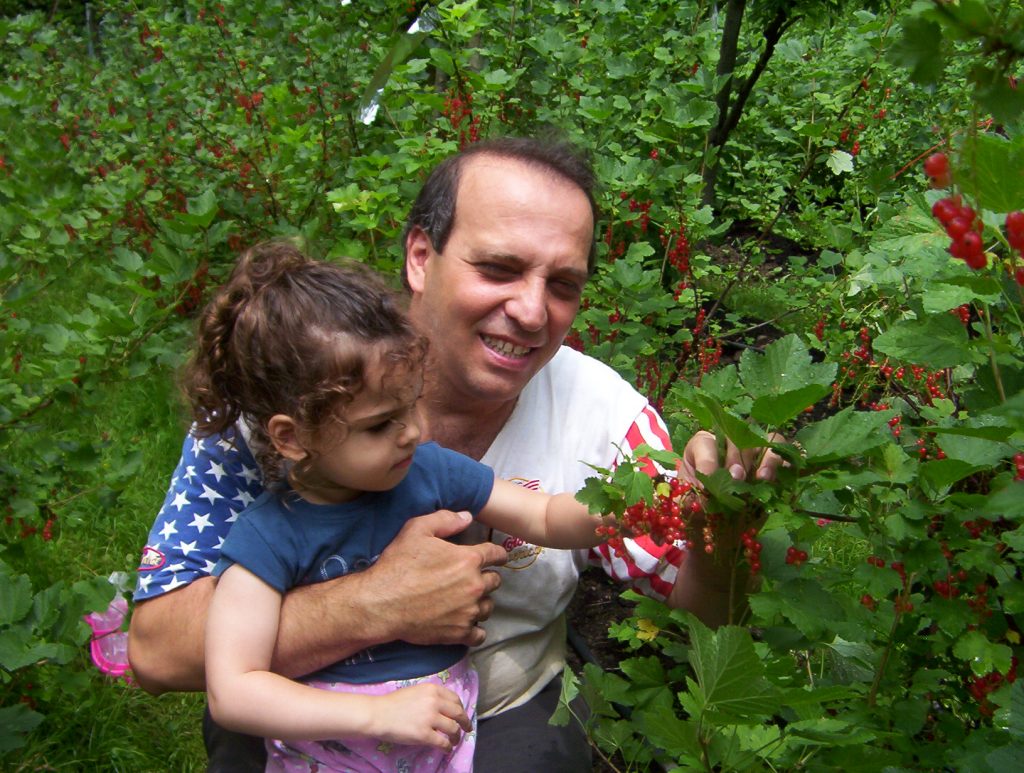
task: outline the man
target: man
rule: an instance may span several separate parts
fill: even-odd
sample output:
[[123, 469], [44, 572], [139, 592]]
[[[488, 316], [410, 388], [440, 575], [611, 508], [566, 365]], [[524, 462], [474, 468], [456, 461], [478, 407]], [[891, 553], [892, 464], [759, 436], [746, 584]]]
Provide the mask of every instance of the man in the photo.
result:
[[[619, 447], [669, 446], [664, 424], [642, 396], [604, 365], [560, 345], [574, 318], [593, 263], [596, 213], [591, 169], [565, 146], [516, 138], [478, 144], [441, 164], [429, 178], [414, 205], [405, 233], [405, 281], [411, 293], [410, 317], [430, 341], [425, 388], [419, 407], [425, 437], [492, 465], [499, 476], [551, 492], [578, 490], [592, 472], [585, 462], [610, 467]], [[500, 534], [480, 533], [457, 514], [437, 513], [412, 520], [376, 563], [363, 572], [290, 592], [284, 603], [274, 667], [296, 677], [381, 642], [402, 639], [418, 643], [462, 643], [475, 646], [474, 663], [481, 675], [480, 721], [476, 761], [480, 771], [590, 770], [589, 747], [578, 727], [552, 728], [546, 723], [557, 701], [565, 644], [564, 612], [586, 557], [579, 554], [520, 545]], [[219, 542], [239, 512], [261, 488], [254, 460], [242, 439], [198, 442], [187, 438], [182, 459], [143, 556], [130, 635], [130, 658], [138, 682], [150, 692], [203, 688], [203, 629]], [[698, 552], [686, 558], [678, 548], [630, 543], [630, 557], [615, 557], [605, 548], [589, 557], [615, 576], [715, 623], [725, 618], [729, 583], [719, 567]], [[709, 472], [718, 464], [714, 438], [702, 432], [686, 446], [687, 467]], [[212, 770], [245, 769], [221, 763], [220, 755], [239, 760], [237, 748], [219, 746], [224, 736], [214, 732], [208, 740]], [[742, 475], [740, 459], [726, 460]], [[445, 541], [460, 532], [463, 545]], [[771, 476], [774, 461], [757, 473]]]

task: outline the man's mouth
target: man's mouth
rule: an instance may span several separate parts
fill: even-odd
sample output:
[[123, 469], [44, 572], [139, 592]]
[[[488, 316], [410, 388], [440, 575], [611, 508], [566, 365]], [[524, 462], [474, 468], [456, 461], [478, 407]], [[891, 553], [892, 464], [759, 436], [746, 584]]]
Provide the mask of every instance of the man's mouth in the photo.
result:
[[521, 358], [527, 355], [532, 351], [531, 347], [523, 346], [504, 340], [482, 334], [481, 338], [486, 346], [497, 353], [507, 357]]

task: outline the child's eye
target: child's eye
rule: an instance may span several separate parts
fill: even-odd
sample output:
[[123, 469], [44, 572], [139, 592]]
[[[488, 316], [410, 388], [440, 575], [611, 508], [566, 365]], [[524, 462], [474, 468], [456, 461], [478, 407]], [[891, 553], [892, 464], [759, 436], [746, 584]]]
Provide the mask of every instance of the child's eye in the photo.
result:
[[367, 428], [367, 431], [371, 433], [378, 434], [384, 432], [392, 423], [393, 419], [388, 419], [384, 421]]

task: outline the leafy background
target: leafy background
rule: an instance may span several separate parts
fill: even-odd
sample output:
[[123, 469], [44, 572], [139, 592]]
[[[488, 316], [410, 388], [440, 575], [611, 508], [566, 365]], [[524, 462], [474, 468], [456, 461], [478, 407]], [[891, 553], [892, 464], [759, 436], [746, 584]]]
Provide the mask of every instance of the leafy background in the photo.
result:
[[[749, 570], [752, 547], [729, 548], [728, 529], [755, 525], [761, 565], [748, 613], [717, 633], [647, 600], [609, 634], [633, 655], [607, 671], [591, 665], [565, 683], [592, 703], [590, 730], [605, 764], [620, 769], [1009, 769], [1020, 754], [1021, 518], [1022, 386], [1020, 256], [1006, 241], [1005, 215], [1024, 206], [1021, 6], [1008, 0], [944, 2], [504, 2], [214, 3], [184, 2], [0, 3], [0, 485], [6, 493], [0, 535], [0, 755], [10, 769], [191, 770], [203, 767], [196, 695], [151, 696], [103, 677], [89, 664], [82, 616], [125, 590], [186, 426], [173, 383], [196, 309], [247, 243], [273, 236], [298, 236], [319, 256], [356, 256], [395, 277], [403, 217], [427, 170], [461, 145], [491, 135], [555, 130], [590, 150], [600, 179], [599, 266], [569, 342], [618, 368], [663, 410], [678, 446], [700, 425], [752, 447], [777, 430], [800, 443], [778, 485], [706, 480], [720, 559]], [[989, 267], [974, 272], [948, 255], [949, 240], [929, 210], [948, 191], [930, 190], [920, 162], [937, 150], [950, 154], [956, 191], [979, 212]], [[594, 494], [610, 504], [658, 495], [626, 467]]]

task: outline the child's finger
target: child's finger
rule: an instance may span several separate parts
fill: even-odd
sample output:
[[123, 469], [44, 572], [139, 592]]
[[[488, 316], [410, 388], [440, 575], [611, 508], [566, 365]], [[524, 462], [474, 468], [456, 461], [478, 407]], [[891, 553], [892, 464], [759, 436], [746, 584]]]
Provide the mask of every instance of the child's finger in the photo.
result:
[[450, 690], [445, 689], [445, 704], [442, 709], [443, 713], [457, 724], [463, 731], [469, 732], [472, 728], [472, 723], [464, 708], [461, 700], [458, 695]]

